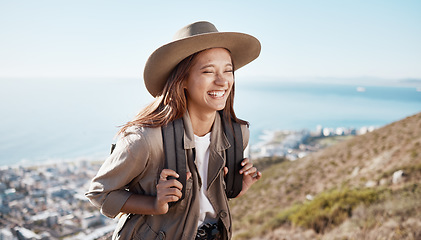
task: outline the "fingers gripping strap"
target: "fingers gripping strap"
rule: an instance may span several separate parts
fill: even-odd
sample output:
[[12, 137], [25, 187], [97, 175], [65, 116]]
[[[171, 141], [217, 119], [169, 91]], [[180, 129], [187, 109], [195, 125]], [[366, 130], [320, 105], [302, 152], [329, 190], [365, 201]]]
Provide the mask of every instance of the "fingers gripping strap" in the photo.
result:
[[[186, 157], [183, 144], [184, 134], [184, 127], [182, 119], [178, 119], [162, 127], [163, 144], [164, 148], [165, 156], [165, 169], [171, 169], [178, 173], [179, 175], [178, 181], [183, 185], [182, 192], [182, 196], [179, 201], [183, 199], [185, 195], [186, 177]], [[169, 177], [169, 179], [174, 179], [174, 177]]]
[[234, 198], [241, 192], [242, 188], [242, 176], [239, 172], [241, 168], [241, 162], [243, 159], [243, 144], [241, 128], [241, 124], [231, 121], [233, 125], [230, 125], [226, 117], [221, 113], [221, 117], [223, 124], [225, 133], [229, 142], [231, 146], [226, 151], [226, 166], [229, 170], [225, 178], [226, 184], [226, 193], [228, 198]]
[[184, 148], [184, 126], [183, 121], [181, 118], [174, 121], [173, 122], [174, 126], [175, 140], [176, 160], [177, 158], [176, 164], [177, 162], [177, 172], [179, 175], [179, 179], [178, 179], [182, 184], [183, 188], [182, 189], [182, 196], [180, 200], [184, 199], [185, 195], [186, 184], [187, 176], [186, 160], [186, 156]]

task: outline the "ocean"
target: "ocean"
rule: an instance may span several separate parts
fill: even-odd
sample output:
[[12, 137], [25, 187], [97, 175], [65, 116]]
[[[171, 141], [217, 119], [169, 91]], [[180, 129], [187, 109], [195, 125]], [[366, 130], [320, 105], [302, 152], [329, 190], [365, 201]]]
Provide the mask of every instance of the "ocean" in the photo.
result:
[[[132, 119], [139, 110], [152, 100], [140, 79], [113, 79], [0, 79], [1, 86], [0, 91], [0, 166], [10, 166], [20, 164], [29, 165], [50, 162], [68, 161], [86, 159], [103, 159], [108, 155], [111, 143], [115, 142], [115, 135], [121, 125]], [[395, 86], [377, 86], [345, 84], [293, 82], [275, 81], [246, 81], [237, 83], [235, 105], [237, 116], [250, 122], [251, 137], [250, 144], [256, 144], [264, 131], [283, 130], [297, 130], [304, 129], [315, 130], [317, 125], [325, 127], [348, 127], [359, 128], [365, 126], [380, 127], [421, 111], [421, 93], [415, 87]]]

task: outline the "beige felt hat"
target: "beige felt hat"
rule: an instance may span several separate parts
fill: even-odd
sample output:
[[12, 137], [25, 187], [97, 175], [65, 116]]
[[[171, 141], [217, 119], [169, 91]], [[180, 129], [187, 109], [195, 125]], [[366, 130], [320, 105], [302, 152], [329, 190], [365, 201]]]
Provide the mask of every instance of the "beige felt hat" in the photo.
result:
[[232, 59], [236, 70], [251, 62], [259, 56], [261, 48], [260, 42], [254, 37], [247, 34], [235, 32], [219, 32], [213, 24], [205, 21], [201, 21], [190, 24], [184, 27], [177, 32], [171, 42], [160, 47], [151, 54], [146, 63], [144, 71], [144, 79], [145, 85], [150, 94], [155, 97], [161, 92], [171, 72], [177, 64], [190, 55], [203, 50], [218, 47], [227, 48], [231, 53]]

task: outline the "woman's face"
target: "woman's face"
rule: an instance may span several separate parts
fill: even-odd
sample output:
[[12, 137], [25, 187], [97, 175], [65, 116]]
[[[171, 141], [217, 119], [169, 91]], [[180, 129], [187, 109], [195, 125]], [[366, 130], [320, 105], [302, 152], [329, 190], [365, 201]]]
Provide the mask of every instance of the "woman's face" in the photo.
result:
[[232, 87], [234, 81], [233, 68], [230, 53], [225, 48], [212, 48], [199, 53], [195, 58], [184, 86], [187, 93], [187, 105], [189, 112], [198, 114], [215, 112], [224, 108]]

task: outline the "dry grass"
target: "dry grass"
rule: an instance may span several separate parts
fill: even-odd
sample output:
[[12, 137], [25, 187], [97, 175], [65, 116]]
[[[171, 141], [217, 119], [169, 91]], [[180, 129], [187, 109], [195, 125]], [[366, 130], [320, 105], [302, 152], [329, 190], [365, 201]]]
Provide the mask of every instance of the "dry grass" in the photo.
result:
[[[295, 239], [291, 236], [297, 235], [297, 239], [325, 239], [322, 237], [342, 227], [350, 228], [354, 226], [356, 230], [362, 227], [352, 221], [353, 212], [363, 207], [352, 206], [351, 213], [343, 220], [334, 224], [325, 234], [317, 234], [313, 231], [311, 226], [297, 224], [281, 215], [288, 210], [292, 211], [306, 202], [306, 195], [319, 196], [331, 189], [364, 189], [368, 182], [374, 182], [375, 191], [382, 189], [397, 191], [420, 181], [421, 175], [421, 113], [371, 132], [334, 145], [326, 149], [294, 162], [284, 162], [267, 164], [261, 180], [253, 186], [244, 197], [230, 201], [233, 217], [234, 239], [250, 239], [260, 236], [256, 239], [283, 239], [276, 236], [287, 233], [285, 239]], [[392, 185], [392, 175], [397, 170], [404, 170], [406, 176], [403, 183], [396, 185]], [[376, 202], [366, 205], [367, 209], [386, 204], [392, 195], [384, 195], [384, 198]], [[404, 223], [398, 221], [399, 229], [411, 228], [407, 226], [417, 226], [416, 222], [406, 219]], [[367, 233], [364, 238], [355, 238], [344, 236], [344, 238], [328, 238], [332, 239], [375, 239], [369, 234], [372, 230], [368, 227], [364, 228]], [[402, 202], [408, 200], [408, 210], [415, 206], [414, 201], [410, 202], [407, 198], [403, 198]], [[387, 216], [381, 222], [396, 221], [393, 217]], [[417, 232], [406, 233], [410, 238], [402, 238], [411, 240], [410, 236], [417, 236]], [[373, 221], [369, 216], [367, 222]], [[384, 227], [383, 232], [390, 228]], [[367, 210], [370, 216], [374, 214]], [[312, 212], [308, 215], [318, 215]], [[383, 238], [387, 239], [400, 239], [400, 238]], [[393, 216], [398, 215], [394, 211]]]

